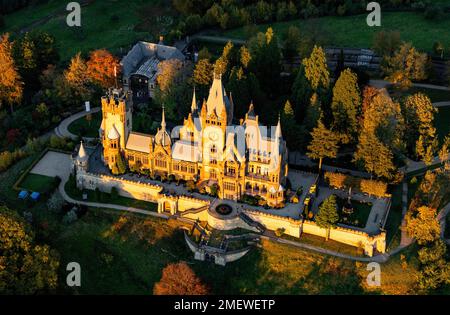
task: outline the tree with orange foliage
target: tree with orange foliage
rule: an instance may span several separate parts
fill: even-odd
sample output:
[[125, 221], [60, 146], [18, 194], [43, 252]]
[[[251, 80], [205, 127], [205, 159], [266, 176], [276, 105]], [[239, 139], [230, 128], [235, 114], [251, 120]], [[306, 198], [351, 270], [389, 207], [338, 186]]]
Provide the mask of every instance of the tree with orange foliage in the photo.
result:
[[23, 84], [20, 76], [16, 68], [14, 61], [12, 57], [12, 44], [9, 40], [9, 34], [5, 34], [0, 37], [0, 109], [4, 103], [10, 104], [11, 112], [13, 112], [13, 104], [19, 102], [22, 98], [23, 88]]
[[100, 49], [91, 52], [89, 59], [87, 62], [87, 75], [92, 82], [96, 84], [105, 89], [107, 89], [115, 85], [116, 80], [115, 75], [118, 75], [120, 71], [120, 66], [118, 58], [114, 56], [108, 51], [104, 49]]
[[167, 265], [163, 270], [161, 280], [154, 285], [153, 293], [156, 295], [203, 295], [208, 294], [208, 289], [195, 274], [191, 268], [184, 262], [179, 262], [179, 263]]

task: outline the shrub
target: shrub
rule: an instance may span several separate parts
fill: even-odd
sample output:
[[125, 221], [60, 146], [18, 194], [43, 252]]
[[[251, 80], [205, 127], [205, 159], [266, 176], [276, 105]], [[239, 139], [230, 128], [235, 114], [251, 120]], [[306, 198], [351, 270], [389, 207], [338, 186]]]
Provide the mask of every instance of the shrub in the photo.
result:
[[58, 213], [60, 212], [63, 206], [64, 202], [64, 200], [58, 191], [55, 191], [49, 199], [48, 198], [47, 205], [48, 209], [53, 212]]
[[194, 181], [190, 180], [189, 179], [186, 183], [186, 188], [189, 192], [193, 192], [196, 188]]
[[277, 237], [281, 237], [285, 232], [285, 228], [278, 228], [275, 230], [275, 234]]
[[7, 170], [13, 163], [21, 159], [26, 156], [26, 153], [19, 149], [12, 152], [8, 151], [1, 152], [0, 155], [0, 172]]
[[370, 195], [374, 195], [380, 197], [384, 197], [386, 194], [387, 188], [387, 184], [380, 181], [371, 180], [367, 180], [363, 179], [360, 184], [360, 188], [362, 192], [368, 193]]
[[347, 179], [347, 175], [340, 173], [325, 172], [324, 176], [330, 186], [338, 189], [342, 189], [346, 187], [345, 183]]
[[78, 218], [78, 217], [75, 210], [73, 209], [65, 214], [63, 218], [63, 223], [65, 224], [69, 224], [76, 221]]
[[161, 280], [154, 285], [153, 293], [156, 295], [203, 295], [208, 293], [208, 287], [204, 284], [201, 281], [195, 274], [193, 270], [184, 262], [179, 262], [179, 263], [167, 265], [163, 270]]

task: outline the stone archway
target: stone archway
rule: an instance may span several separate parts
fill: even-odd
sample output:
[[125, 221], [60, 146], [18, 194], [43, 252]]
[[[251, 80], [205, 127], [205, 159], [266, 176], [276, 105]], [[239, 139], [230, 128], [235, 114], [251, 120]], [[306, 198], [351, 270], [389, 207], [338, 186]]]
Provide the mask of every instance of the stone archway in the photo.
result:
[[172, 197], [163, 197], [158, 199], [158, 213], [169, 212], [170, 212], [171, 215], [173, 215], [177, 212], [178, 208], [177, 199]]

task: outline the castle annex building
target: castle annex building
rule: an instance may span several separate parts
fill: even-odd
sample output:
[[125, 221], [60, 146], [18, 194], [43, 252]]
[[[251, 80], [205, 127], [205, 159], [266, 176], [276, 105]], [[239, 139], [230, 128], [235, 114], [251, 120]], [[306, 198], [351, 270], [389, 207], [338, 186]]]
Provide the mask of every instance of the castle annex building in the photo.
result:
[[163, 108], [161, 125], [155, 135], [137, 133], [132, 131], [132, 119], [133, 105], [131, 92], [120, 89], [110, 89], [106, 96], [102, 97], [102, 123], [99, 131], [103, 147], [103, 162], [112, 170], [117, 170], [119, 164], [127, 164], [130, 169], [146, 170], [153, 177], [173, 177], [177, 179], [196, 181], [197, 185], [211, 187], [216, 183], [220, 199], [238, 200], [245, 194], [264, 197], [269, 206], [281, 206], [284, 201], [286, 179], [288, 171], [286, 143], [283, 139], [279, 119], [277, 126], [269, 128], [260, 125], [252, 103], [248, 112], [238, 125], [233, 125], [233, 101], [224, 88], [220, 77], [215, 77], [208, 95], [199, 108], [194, 90], [190, 112], [183, 125], [169, 133], [167, 129]]

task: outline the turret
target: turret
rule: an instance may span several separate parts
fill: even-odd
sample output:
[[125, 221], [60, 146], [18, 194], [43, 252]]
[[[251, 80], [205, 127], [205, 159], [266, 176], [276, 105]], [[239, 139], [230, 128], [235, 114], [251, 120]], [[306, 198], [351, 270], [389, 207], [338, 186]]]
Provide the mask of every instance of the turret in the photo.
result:
[[77, 156], [76, 155], [75, 162], [76, 170], [78, 171], [82, 171], [87, 172], [88, 168], [89, 164], [88, 166], [89, 157], [86, 152], [82, 141], [81, 141]]

